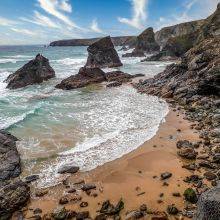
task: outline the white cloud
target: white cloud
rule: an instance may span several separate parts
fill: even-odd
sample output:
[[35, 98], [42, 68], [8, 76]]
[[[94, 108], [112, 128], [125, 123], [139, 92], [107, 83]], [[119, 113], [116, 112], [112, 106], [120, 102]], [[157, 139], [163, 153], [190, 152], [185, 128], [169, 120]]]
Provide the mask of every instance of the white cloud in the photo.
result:
[[23, 29], [19, 28], [20, 29], [14, 28], [10, 28], [12, 31], [23, 34], [23, 35], [27, 35], [32, 36], [38, 35], [38, 33], [31, 31], [27, 29]]
[[69, 0], [61, 0], [59, 7], [60, 9], [69, 13], [73, 12], [72, 11], [72, 7], [70, 3], [69, 4]]
[[3, 17], [0, 17], [0, 26], [12, 26], [16, 24], [17, 24], [17, 22]]
[[[60, 5], [58, 1], [56, 0], [38, 0], [39, 3], [41, 8], [49, 14], [50, 14], [57, 18], [63, 22], [67, 25], [72, 28], [79, 28], [70, 18], [61, 12], [59, 11], [60, 7]], [[70, 5], [65, 0], [66, 4], [64, 2], [64, 5]], [[69, 10], [71, 8], [67, 8], [70, 6], [68, 6], [65, 11]], [[63, 11], [63, 8], [62, 9]]]
[[124, 18], [119, 17], [118, 20], [122, 23], [126, 24], [138, 29], [142, 29], [143, 27], [143, 23], [146, 21], [147, 17], [146, 7], [148, 4], [149, 0], [131, 0], [132, 4], [132, 9], [133, 13], [132, 14], [132, 19]]
[[98, 23], [96, 19], [95, 18], [92, 22], [91, 27], [90, 27], [93, 32], [100, 33], [105, 33], [99, 28]]
[[34, 15], [33, 19], [31, 19], [23, 17], [19, 18], [23, 21], [24, 21], [36, 24], [41, 26], [53, 28], [60, 28], [60, 26], [49, 18], [49, 17], [43, 15], [37, 11], [34, 11]]

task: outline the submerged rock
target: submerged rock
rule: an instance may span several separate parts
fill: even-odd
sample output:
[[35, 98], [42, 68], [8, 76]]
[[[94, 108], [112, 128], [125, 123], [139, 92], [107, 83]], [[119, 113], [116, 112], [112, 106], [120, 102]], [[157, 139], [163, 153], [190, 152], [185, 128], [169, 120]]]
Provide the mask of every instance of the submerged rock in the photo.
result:
[[107, 36], [97, 41], [88, 47], [87, 52], [88, 50], [88, 57], [87, 62], [85, 66], [90, 68], [95, 67], [103, 68], [107, 67], [111, 68], [112, 67], [117, 67], [122, 66], [122, 64], [116, 50], [115, 49], [111, 39], [110, 36]]
[[17, 138], [8, 133], [4, 131], [0, 131], [0, 162], [1, 160], [0, 167], [0, 181], [8, 180], [8, 179], [16, 177], [20, 175], [21, 171], [20, 157], [16, 147], [16, 144]]
[[24, 205], [25, 205], [28, 200], [30, 196], [30, 189], [26, 182], [18, 181], [16, 182], [12, 182], [6, 185], [0, 189], [0, 216], [4, 219], [9, 219], [13, 212], [15, 211]]
[[43, 56], [39, 54], [34, 58], [34, 59], [30, 61], [14, 73], [10, 75], [9, 76], [6, 81], [7, 82], [8, 82], [7, 88], [12, 89], [16, 89], [24, 87], [28, 85], [37, 84], [41, 83], [54, 77], [55, 77], [55, 72], [49, 63], [49, 60]]
[[184, 192], [184, 196], [185, 200], [192, 203], [196, 203], [198, 199], [197, 196], [197, 195], [194, 189], [190, 188], [186, 189]]

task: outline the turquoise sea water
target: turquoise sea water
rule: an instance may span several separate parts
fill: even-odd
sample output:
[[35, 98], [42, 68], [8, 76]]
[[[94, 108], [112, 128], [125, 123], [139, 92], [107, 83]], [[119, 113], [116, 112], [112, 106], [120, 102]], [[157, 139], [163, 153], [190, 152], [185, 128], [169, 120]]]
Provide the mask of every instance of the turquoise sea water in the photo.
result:
[[[47, 48], [40, 46], [11, 46], [9, 47], [0, 47], [0, 129], [6, 129], [19, 138], [18, 147], [20, 153], [23, 160], [24, 175], [39, 173], [41, 177], [37, 184], [41, 187], [53, 185], [59, 182], [61, 177], [57, 173], [57, 169], [63, 164], [71, 163], [80, 166], [82, 171], [92, 169], [109, 161], [116, 159], [137, 148], [140, 144], [154, 136], [160, 123], [168, 112], [167, 104], [155, 97], [138, 94], [130, 85], [124, 85], [119, 88], [107, 88], [103, 85], [94, 85], [86, 88], [69, 91], [64, 91], [53, 88], [55, 85], [65, 78], [78, 72], [79, 68], [85, 64], [87, 56], [86, 47], [51, 47]], [[8, 90], [4, 81], [10, 73], [12, 73], [34, 57], [37, 53], [41, 53], [49, 59], [51, 65], [55, 70], [56, 74], [56, 78], [43, 83], [40, 85], [34, 85], [16, 90]], [[121, 58], [124, 65], [120, 69], [131, 74], [144, 73], [147, 77], [151, 77], [160, 72], [164, 69], [167, 63], [156, 62], [148, 63], [140, 63], [140, 58]], [[119, 51], [120, 56], [123, 54]]]

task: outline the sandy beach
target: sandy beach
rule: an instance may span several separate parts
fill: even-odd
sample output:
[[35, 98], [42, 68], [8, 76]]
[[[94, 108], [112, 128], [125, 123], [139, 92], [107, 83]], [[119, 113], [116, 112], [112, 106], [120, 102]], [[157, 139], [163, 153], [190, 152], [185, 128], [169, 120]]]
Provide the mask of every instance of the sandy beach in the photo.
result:
[[[33, 216], [33, 210], [37, 208], [41, 208], [44, 214], [51, 213], [59, 204], [59, 199], [63, 196], [67, 197], [70, 202], [64, 206], [69, 210], [84, 211], [89, 211], [92, 218], [96, 216], [96, 211], [100, 209], [103, 201], [108, 200], [115, 204], [122, 198], [125, 204], [125, 209], [121, 212], [122, 220], [128, 211], [138, 209], [143, 204], [147, 205], [148, 211], [157, 212], [164, 212], [168, 205], [175, 204], [181, 210], [184, 206], [182, 195], [187, 186], [183, 179], [191, 172], [181, 167], [186, 162], [179, 158], [176, 153], [177, 150], [176, 145], [176, 141], [186, 139], [192, 141], [199, 141], [198, 133], [190, 128], [190, 123], [184, 119], [184, 114], [179, 111], [173, 110], [170, 107], [170, 111], [166, 117], [165, 122], [162, 123], [156, 135], [150, 140], [145, 143], [136, 150], [114, 161], [110, 162], [91, 171], [70, 176], [63, 184], [48, 189], [48, 193], [41, 198], [37, 198], [33, 195], [27, 207], [26, 218]], [[77, 189], [77, 183], [83, 181], [90, 183], [96, 183], [97, 189], [92, 191], [90, 196], [78, 189], [75, 193], [67, 193], [67, 191], [73, 188]], [[165, 172], [171, 172], [173, 176], [166, 181], [161, 180], [160, 175]], [[82, 202], [88, 202], [88, 207], [82, 208], [78, 205]], [[171, 194], [180, 193], [182, 197], [176, 197]], [[146, 219], [151, 215], [147, 215]]]

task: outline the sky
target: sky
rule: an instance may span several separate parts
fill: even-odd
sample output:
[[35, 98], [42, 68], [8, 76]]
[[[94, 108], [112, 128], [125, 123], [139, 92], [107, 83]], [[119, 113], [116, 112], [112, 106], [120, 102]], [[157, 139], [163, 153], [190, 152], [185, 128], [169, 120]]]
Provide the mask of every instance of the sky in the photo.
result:
[[136, 35], [140, 33], [147, 27], [153, 27], [156, 32], [163, 27], [172, 25], [188, 21], [205, 18], [211, 14], [215, 9], [220, 0], [0, 0], [0, 45], [10, 45], [47, 44], [52, 41], [61, 39], [84, 38], [99, 37], [109, 35], [113, 36]]

